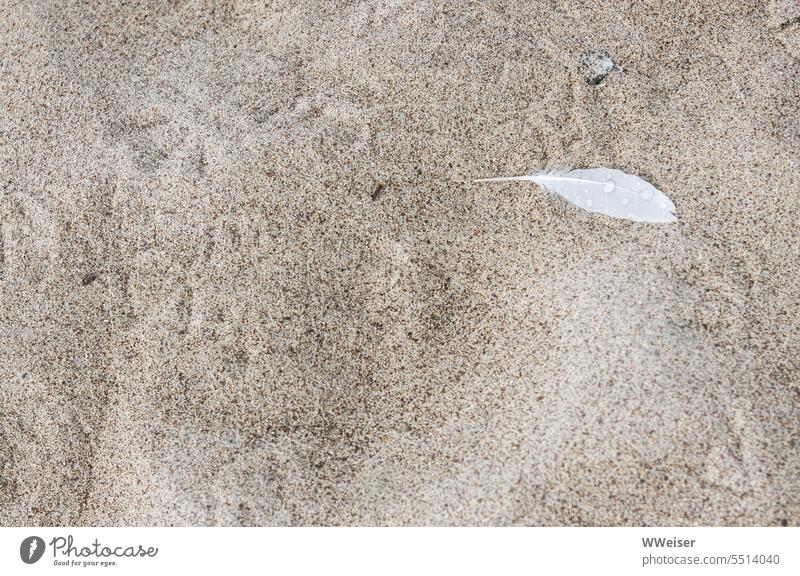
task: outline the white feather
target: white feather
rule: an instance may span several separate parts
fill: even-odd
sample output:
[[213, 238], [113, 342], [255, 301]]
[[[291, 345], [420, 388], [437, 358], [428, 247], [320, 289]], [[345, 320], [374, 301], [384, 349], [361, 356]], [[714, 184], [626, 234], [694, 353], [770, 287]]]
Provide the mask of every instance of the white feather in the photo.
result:
[[651, 223], [671, 223], [677, 220], [675, 205], [668, 197], [642, 178], [615, 169], [597, 168], [540, 172], [525, 176], [520, 176], [480, 179], [475, 182], [532, 181], [545, 189], [586, 210], [618, 218]]

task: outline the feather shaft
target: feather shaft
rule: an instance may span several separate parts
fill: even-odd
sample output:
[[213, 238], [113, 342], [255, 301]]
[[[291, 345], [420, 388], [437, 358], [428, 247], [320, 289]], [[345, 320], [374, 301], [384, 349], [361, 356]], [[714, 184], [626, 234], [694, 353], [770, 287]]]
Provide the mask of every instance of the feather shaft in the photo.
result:
[[473, 182], [491, 182], [514, 181], [519, 181], [524, 180], [531, 181], [535, 180], [533, 175], [529, 175], [527, 176], [521, 176], [501, 177], [491, 178], [477, 179]]

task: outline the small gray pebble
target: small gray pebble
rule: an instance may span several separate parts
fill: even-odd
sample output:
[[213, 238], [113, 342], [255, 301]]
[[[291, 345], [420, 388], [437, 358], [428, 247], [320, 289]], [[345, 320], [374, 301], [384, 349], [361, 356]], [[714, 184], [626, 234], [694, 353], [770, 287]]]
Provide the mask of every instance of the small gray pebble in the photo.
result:
[[593, 85], [597, 85], [615, 68], [615, 63], [608, 52], [604, 50], [591, 49], [584, 52], [581, 56], [581, 68], [588, 84]]
[[88, 274], [87, 274], [83, 277], [82, 282], [82, 286], [86, 286], [94, 282], [98, 278], [98, 274], [93, 272]]

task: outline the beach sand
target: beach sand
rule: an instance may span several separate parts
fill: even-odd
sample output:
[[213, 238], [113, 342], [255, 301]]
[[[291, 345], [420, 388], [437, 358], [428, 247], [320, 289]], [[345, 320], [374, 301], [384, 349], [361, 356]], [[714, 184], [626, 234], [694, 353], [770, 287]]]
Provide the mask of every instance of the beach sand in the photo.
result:
[[[0, 5], [0, 525], [799, 525], [800, 516], [800, 7], [792, 0], [644, 2], [370, 0], [366, 1], [127, 3], [48, 2], [29, 4], [1, 0]], [[474, 178], [520, 174], [553, 164], [617, 168], [646, 178], [676, 202], [678, 223], [649, 226], [584, 212], [526, 183], [474, 184]], [[582, 62], [602, 50], [616, 67], [593, 85]]]

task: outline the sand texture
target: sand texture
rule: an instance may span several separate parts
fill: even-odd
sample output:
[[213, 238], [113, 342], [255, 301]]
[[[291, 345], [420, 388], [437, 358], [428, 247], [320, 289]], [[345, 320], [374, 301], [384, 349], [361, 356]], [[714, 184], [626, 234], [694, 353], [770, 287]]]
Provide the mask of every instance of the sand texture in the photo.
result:
[[[225, 2], [0, 2], [0, 525], [58, 525], [798, 525], [800, 521], [800, 5], [793, 1], [440, 1], [416, 0]], [[676, 202], [679, 221], [670, 225], [646, 225], [589, 214], [525, 183], [473, 184], [473, 178], [515, 174], [562, 163], [620, 169], [646, 178]], [[587, 54], [611, 57], [616, 67], [599, 81], [586, 69]]]

